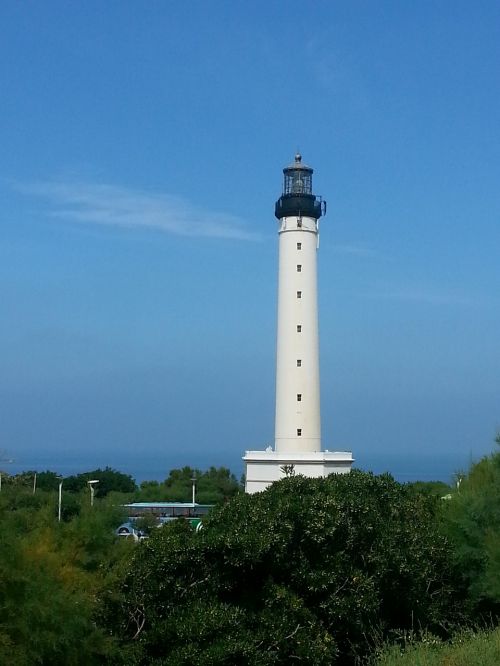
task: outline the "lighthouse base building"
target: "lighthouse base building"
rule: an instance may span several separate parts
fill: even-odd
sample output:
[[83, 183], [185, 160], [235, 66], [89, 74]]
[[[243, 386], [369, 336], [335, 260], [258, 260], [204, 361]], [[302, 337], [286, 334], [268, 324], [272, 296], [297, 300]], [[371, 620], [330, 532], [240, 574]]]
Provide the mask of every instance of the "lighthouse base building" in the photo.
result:
[[245, 492], [253, 493], [265, 490], [268, 486], [286, 476], [292, 474], [296, 475], [300, 474], [312, 478], [324, 477], [334, 473], [349, 473], [354, 460], [351, 452], [343, 451], [330, 452], [326, 450], [322, 451], [290, 454], [286, 452], [278, 452], [269, 447], [266, 451], [246, 451], [244, 457], [246, 473]]
[[312, 193], [312, 168], [302, 164], [301, 156], [297, 153], [294, 163], [284, 169], [283, 193], [276, 203], [275, 215], [279, 222], [279, 257], [276, 391], [275, 446], [262, 451], [247, 451], [244, 457], [246, 476], [246, 492], [252, 493], [263, 490], [273, 482], [291, 474], [302, 474], [309, 477], [323, 477], [333, 473], [348, 473], [353, 463], [352, 452], [322, 450], [321, 443], [319, 361], [317, 298], [317, 255], [319, 236], [319, 219], [326, 211], [326, 203]]

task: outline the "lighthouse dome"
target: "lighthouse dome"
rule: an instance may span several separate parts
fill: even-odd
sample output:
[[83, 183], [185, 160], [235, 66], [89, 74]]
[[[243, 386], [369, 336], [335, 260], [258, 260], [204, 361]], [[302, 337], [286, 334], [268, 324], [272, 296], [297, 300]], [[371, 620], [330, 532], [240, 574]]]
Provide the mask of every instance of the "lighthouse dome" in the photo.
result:
[[288, 216], [294, 215], [311, 217], [317, 220], [323, 214], [323, 210], [320, 197], [316, 197], [312, 191], [312, 179], [313, 169], [302, 163], [302, 155], [297, 151], [293, 163], [284, 168], [283, 194], [276, 203], [275, 210], [275, 214], [278, 219]]

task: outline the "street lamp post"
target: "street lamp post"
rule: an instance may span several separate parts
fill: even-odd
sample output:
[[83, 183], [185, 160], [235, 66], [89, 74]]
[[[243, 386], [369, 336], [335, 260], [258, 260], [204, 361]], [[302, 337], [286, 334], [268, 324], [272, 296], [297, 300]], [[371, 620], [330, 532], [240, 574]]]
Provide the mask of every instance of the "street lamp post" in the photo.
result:
[[62, 490], [63, 480], [61, 480], [59, 484], [58, 501], [58, 522], [61, 522], [62, 499]]
[[99, 483], [99, 480], [93, 479], [95, 480], [90, 480], [87, 482], [89, 486], [90, 490], [90, 501], [91, 507], [93, 507], [94, 501], [95, 484]]
[[195, 475], [194, 474], [192, 478], [191, 477], [192, 485], [192, 500], [193, 508], [195, 504], [196, 484], [197, 479]]

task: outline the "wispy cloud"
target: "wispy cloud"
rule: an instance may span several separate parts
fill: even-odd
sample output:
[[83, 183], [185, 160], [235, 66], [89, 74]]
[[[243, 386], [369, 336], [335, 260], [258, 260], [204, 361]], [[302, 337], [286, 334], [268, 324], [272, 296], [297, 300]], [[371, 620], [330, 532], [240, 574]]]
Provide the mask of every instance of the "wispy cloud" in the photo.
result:
[[49, 215], [75, 222], [110, 226], [133, 229], [150, 229], [181, 236], [202, 237], [242, 240], [259, 240], [259, 236], [248, 228], [242, 218], [221, 212], [206, 210], [178, 197], [166, 194], [144, 192], [110, 185], [81, 182], [67, 182], [46, 181], [23, 185], [16, 185], [16, 189], [26, 194], [47, 200]]

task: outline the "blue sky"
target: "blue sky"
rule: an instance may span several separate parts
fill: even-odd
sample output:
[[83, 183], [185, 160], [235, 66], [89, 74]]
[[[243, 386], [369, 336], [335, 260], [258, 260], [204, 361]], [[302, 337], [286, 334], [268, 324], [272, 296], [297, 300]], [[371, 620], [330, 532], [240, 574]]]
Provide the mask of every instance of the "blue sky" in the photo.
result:
[[0, 194], [0, 447], [22, 467], [56, 465], [68, 469], [95, 463], [136, 470], [145, 465], [161, 477], [172, 465], [228, 464], [238, 472], [243, 450], [266, 447], [273, 439], [277, 237], [273, 206], [281, 190], [282, 169], [298, 148], [315, 170], [314, 187], [330, 204], [322, 226], [319, 261], [323, 444], [328, 449], [351, 449], [361, 466], [454, 470], [491, 449], [500, 421], [500, 137], [500, 5], [496, 2], [368, 2], [320, 0], [313, 2], [17, 2], [5, 0], [0, 7]]

